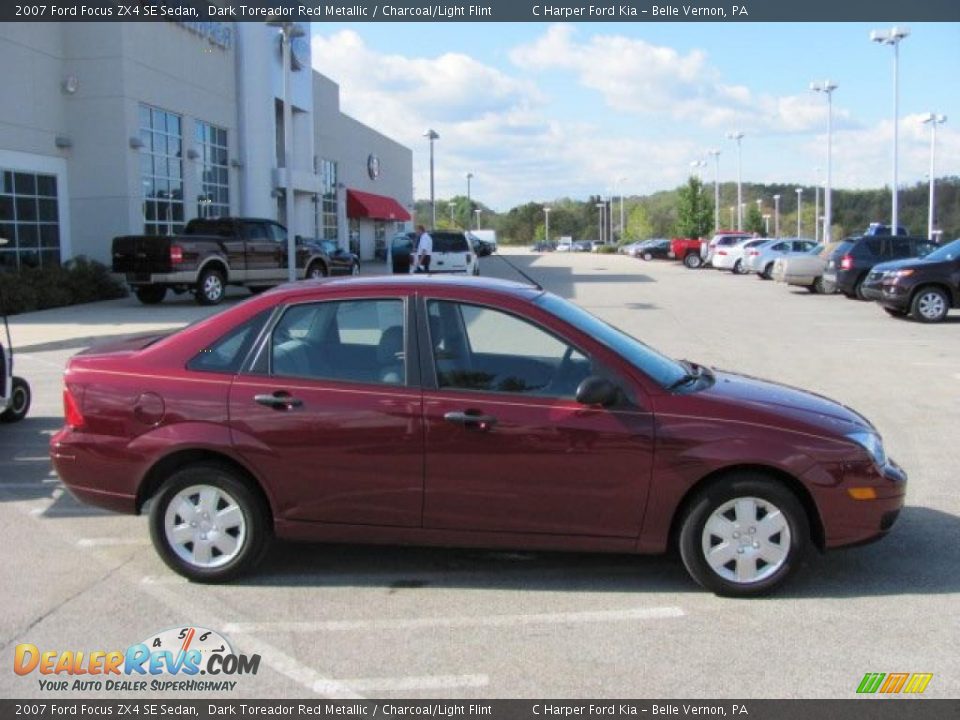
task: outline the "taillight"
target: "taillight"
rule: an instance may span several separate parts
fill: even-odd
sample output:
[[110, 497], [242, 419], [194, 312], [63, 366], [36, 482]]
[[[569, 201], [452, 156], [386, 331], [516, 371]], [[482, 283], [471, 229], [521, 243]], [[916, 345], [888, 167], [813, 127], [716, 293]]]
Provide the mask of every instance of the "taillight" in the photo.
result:
[[850, 270], [853, 265], [853, 257], [848, 254], [842, 257], [841, 261], [840, 266], [842, 270]]
[[727, 251], [723, 250], [719, 250], [715, 253], [720, 256], [725, 256], [727, 255]]
[[63, 397], [65, 420], [67, 425], [73, 429], [80, 429], [84, 424], [84, 420], [78, 404], [75, 398], [68, 387], [65, 387], [63, 391]]
[[761, 253], [757, 250], [750, 250], [748, 253], [750, 256], [755, 257], [759, 255]]
[[170, 246], [170, 262], [175, 265], [183, 262], [183, 248], [180, 246], [175, 244]]

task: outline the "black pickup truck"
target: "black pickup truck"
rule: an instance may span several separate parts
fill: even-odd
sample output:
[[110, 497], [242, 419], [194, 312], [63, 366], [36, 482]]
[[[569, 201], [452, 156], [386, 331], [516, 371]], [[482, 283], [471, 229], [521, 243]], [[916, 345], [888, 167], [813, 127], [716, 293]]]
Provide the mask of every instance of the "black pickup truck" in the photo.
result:
[[[162, 302], [168, 289], [178, 293], [192, 291], [201, 305], [215, 305], [223, 299], [227, 284], [247, 286], [253, 293], [284, 282], [288, 279], [287, 260], [287, 230], [273, 220], [251, 218], [191, 219], [180, 236], [122, 236], [114, 238], [112, 246], [112, 267], [114, 273], [122, 274], [140, 301], [147, 305]], [[298, 238], [296, 256], [297, 275], [299, 279], [321, 277], [333, 274], [355, 274], [360, 266], [356, 257], [322, 242]]]

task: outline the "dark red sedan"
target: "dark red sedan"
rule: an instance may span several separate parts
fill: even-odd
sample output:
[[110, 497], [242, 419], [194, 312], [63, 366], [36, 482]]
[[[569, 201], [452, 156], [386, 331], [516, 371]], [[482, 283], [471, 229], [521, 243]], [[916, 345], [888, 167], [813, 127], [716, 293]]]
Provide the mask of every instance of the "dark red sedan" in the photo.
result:
[[537, 287], [483, 279], [402, 276], [314, 281], [277, 288], [171, 335], [134, 340], [74, 356], [65, 371], [65, 426], [50, 442], [56, 472], [75, 495], [89, 503], [135, 514], [149, 501], [153, 544], [170, 568], [196, 581], [222, 581], [251, 569], [272, 539], [662, 553], [675, 542], [693, 579], [716, 593], [751, 596], [774, 588], [794, 570], [810, 545], [823, 549], [869, 541], [890, 530], [904, 501], [906, 475], [885, 455], [880, 437], [866, 419], [836, 402], [789, 387], [668, 358], [577, 307]]

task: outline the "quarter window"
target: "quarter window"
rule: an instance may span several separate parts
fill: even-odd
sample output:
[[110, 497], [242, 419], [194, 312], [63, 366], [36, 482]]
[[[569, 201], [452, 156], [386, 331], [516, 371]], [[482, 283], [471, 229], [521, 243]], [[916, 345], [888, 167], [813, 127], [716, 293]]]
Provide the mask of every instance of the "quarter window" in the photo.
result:
[[580, 351], [537, 326], [508, 313], [485, 307], [441, 301], [429, 301], [428, 306], [429, 329], [438, 385], [443, 388], [557, 397], [572, 399], [580, 382], [592, 373], [592, 361]]

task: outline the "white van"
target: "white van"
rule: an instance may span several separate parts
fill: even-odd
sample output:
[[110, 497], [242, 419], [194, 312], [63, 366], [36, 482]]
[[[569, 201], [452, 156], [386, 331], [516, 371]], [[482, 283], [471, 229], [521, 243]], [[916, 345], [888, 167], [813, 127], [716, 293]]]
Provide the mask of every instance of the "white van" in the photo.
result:
[[[461, 273], [475, 276], [479, 275], [479, 262], [464, 233], [455, 231], [431, 231], [430, 233], [433, 243], [430, 273], [435, 274]], [[414, 268], [411, 261], [411, 256], [416, 250], [418, 239], [416, 232], [406, 232], [395, 235], [388, 244], [387, 271], [392, 274], [413, 272]]]

